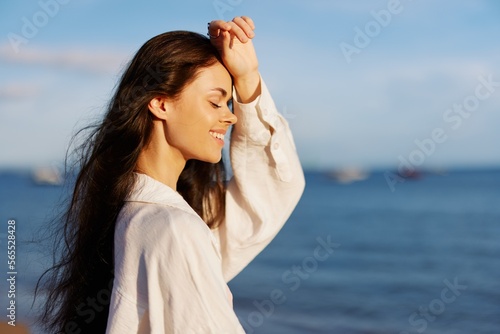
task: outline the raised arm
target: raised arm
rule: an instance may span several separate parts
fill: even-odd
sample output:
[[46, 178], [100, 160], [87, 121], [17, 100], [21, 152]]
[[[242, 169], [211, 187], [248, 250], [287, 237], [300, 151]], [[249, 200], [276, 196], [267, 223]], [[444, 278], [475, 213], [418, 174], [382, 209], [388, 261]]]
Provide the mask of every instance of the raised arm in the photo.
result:
[[234, 127], [231, 139], [231, 162], [234, 175], [228, 185], [226, 201], [226, 221], [214, 232], [220, 243], [224, 278], [228, 281], [241, 271], [253, 258], [267, 246], [280, 230], [292, 212], [301, 196], [305, 185], [303, 173], [290, 130], [286, 121], [278, 112], [270, 94], [258, 71], [258, 61], [251, 41], [254, 26], [250, 18], [235, 18], [227, 27], [224, 22], [212, 23], [210, 30], [213, 43], [217, 43], [226, 67], [233, 76], [235, 90], [234, 95], [234, 111], [239, 120]]

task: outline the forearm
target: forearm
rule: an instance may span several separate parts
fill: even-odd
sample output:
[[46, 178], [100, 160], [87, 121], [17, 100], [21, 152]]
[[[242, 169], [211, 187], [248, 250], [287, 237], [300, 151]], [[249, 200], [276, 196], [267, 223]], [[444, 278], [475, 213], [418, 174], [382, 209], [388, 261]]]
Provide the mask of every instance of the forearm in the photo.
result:
[[234, 77], [234, 86], [240, 103], [248, 103], [254, 101], [257, 97], [261, 95], [261, 88], [260, 75], [258, 71], [256, 71], [244, 77]]

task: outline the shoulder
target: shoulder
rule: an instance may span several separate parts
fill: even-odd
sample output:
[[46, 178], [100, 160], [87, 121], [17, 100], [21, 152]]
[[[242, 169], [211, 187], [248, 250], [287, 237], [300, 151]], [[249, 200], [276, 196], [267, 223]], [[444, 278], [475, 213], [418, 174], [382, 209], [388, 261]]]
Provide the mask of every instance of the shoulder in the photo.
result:
[[199, 245], [210, 241], [211, 235], [211, 231], [202, 219], [194, 213], [174, 206], [153, 203], [127, 202], [123, 208], [117, 221], [115, 236], [115, 243], [122, 243], [128, 247], [133, 245], [141, 249], [146, 252], [160, 251], [166, 248], [170, 248], [189, 245]]

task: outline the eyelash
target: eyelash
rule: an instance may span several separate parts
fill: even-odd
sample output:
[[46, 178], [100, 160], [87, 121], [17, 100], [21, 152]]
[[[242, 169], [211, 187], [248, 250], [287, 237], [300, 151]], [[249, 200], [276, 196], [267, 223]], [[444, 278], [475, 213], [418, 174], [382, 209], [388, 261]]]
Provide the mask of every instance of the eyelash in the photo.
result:
[[[211, 102], [210, 102], [213, 107], [217, 109], [222, 108], [222, 105], [219, 105], [215, 103]], [[228, 108], [232, 110], [232, 100], [229, 100], [227, 104]]]

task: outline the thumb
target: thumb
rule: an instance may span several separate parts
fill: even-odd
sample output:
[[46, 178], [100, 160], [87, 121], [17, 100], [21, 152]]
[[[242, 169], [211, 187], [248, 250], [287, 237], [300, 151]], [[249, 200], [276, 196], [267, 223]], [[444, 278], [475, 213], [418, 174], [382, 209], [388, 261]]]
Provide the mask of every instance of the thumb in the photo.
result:
[[234, 36], [228, 31], [221, 31], [222, 37], [222, 51], [226, 51], [232, 48]]

